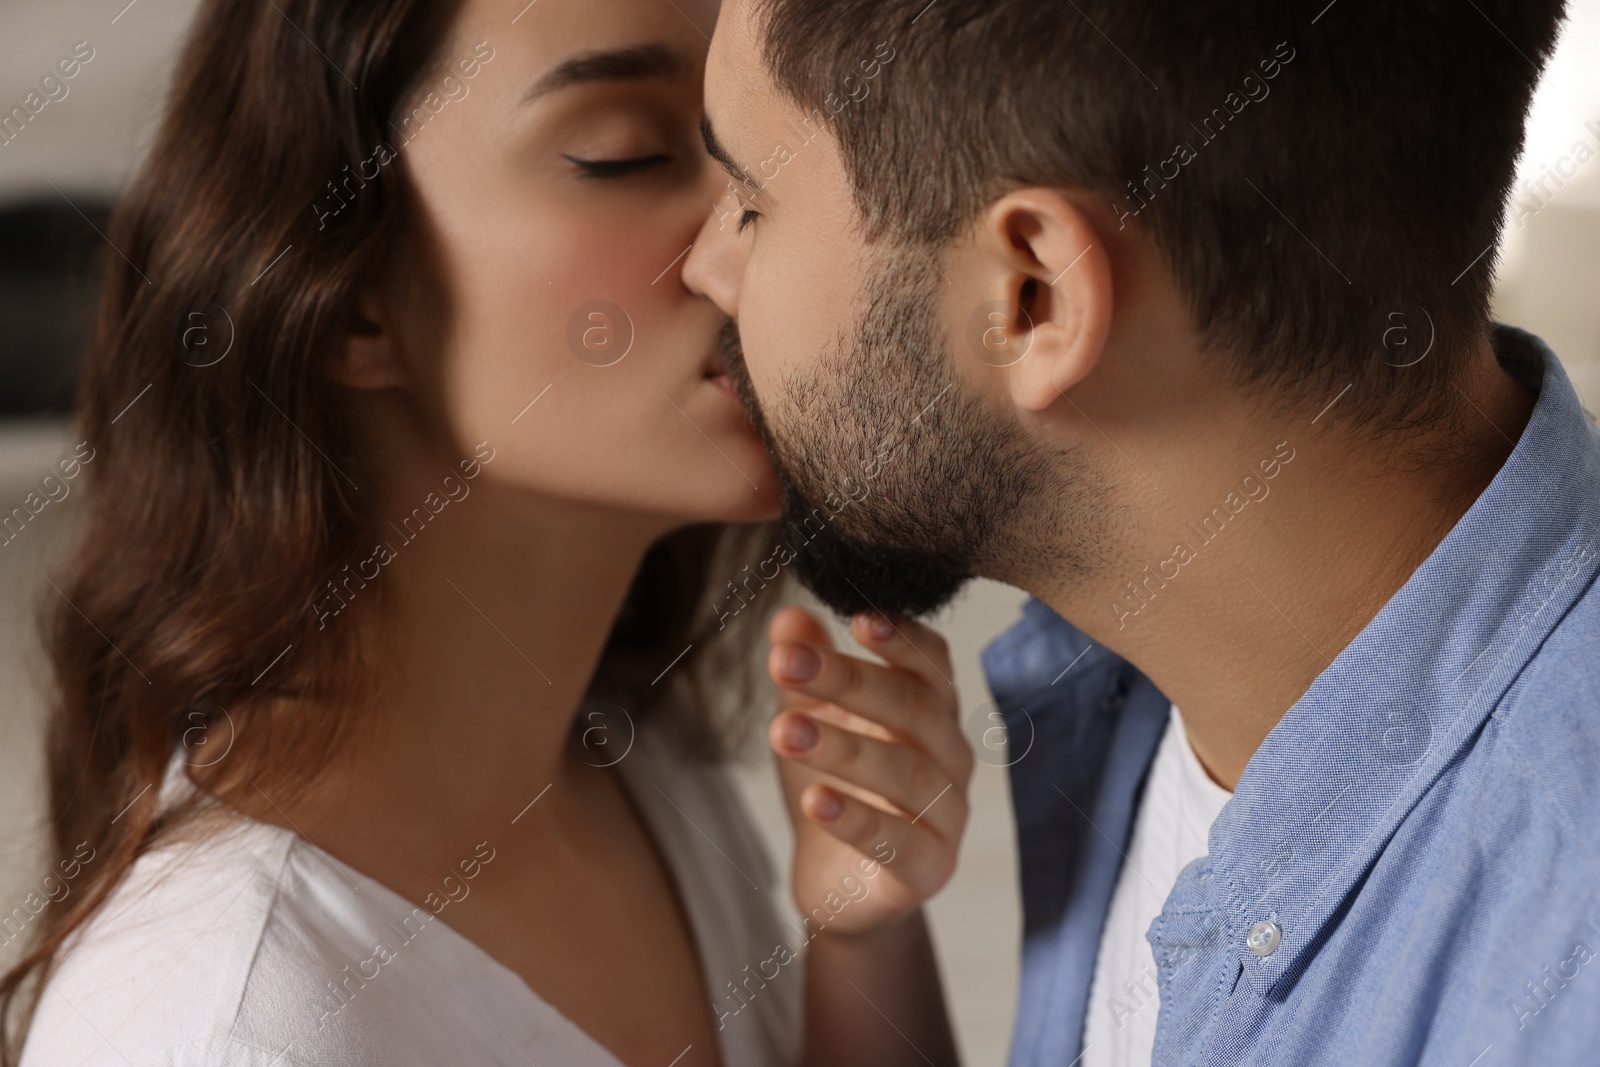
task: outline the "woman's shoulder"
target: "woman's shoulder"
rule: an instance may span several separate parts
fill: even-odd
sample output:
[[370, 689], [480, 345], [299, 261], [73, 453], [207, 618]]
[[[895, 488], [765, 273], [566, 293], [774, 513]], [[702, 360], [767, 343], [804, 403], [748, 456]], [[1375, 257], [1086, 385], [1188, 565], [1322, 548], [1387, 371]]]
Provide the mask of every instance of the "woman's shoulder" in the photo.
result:
[[105, 906], [65, 948], [42, 996], [25, 1046], [22, 1067], [67, 1063], [127, 1067], [218, 1067], [296, 1067], [337, 1063], [344, 1067], [431, 1062], [410, 1043], [433, 1025], [426, 1008], [439, 1000], [416, 989], [438, 948], [410, 948], [410, 966], [387, 966], [433, 922], [433, 917], [325, 854], [289, 830], [241, 817], [225, 817], [184, 841], [160, 847], [141, 856]]
[[249, 979], [251, 964], [269, 924], [294, 847], [293, 835], [265, 824], [237, 818], [213, 827], [203, 840], [188, 839], [158, 847], [140, 856], [97, 914], [66, 943], [43, 987], [24, 1050], [22, 1067], [61, 1063], [118, 1064], [256, 1063], [255, 1052], [245, 1047], [221, 1057]]
[[424, 909], [349, 867], [289, 830], [227, 814], [181, 843], [160, 846], [142, 856], [102, 909], [60, 955], [29, 1031], [21, 1067], [192, 1067], [421, 1067], [456, 1062], [516, 1067], [532, 1053], [575, 1067], [618, 1067], [614, 1058], [532, 993], [522, 981]]

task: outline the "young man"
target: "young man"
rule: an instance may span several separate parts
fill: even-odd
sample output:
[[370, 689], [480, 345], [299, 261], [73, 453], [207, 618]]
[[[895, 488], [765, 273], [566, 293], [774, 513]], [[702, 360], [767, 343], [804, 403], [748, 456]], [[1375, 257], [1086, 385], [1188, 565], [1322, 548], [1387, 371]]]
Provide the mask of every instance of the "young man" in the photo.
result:
[[1559, 0], [1423, 5], [996, 0], [726, 0], [707, 65], [706, 142], [734, 179], [685, 266], [687, 279], [737, 318], [749, 363], [730, 367], [782, 473], [801, 575], [833, 607], [918, 615], [940, 607], [974, 574], [1014, 583], [1038, 597], [984, 658], [1009, 733], [1026, 917], [1023, 983], [1014, 1064], [1577, 1064], [1600, 1057], [1600, 593], [1600, 443], [1558, 362], [1536, 338], [1488, 321], [1494, 245], [1530, 96], [1563, 14]]

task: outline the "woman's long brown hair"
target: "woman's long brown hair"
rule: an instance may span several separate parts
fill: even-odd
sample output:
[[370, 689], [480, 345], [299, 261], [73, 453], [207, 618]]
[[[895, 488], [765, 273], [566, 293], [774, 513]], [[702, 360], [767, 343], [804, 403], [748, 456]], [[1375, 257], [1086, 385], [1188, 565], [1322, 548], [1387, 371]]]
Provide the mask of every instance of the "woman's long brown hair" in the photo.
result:
[[[57, 686], [47, 742], [51, 871], [92, 849], [65, 897], [43, 909], [28, 926], [29, 952], [0, 979], [0, 1066], [14, 1064], [43, 981], [72, 934], [97, 912], [140, 855], [193, 817], [192, 807], [157, 811], [158, 783], [184, 734], [225, 723], [250, 741], [229, 753], [227, 772], [206, 785], [225, 801], [259, 783], [268, 795], [307, 788], [355, 726], [373, 688], [368, 647], [374, 613], [321, 630], [311, 603], [369, 545], [370, 516], [346, 474], [362, 466], [324, 367], [347, 333], [358, 294], [406, 239], [401, 159], [370, 179], [332, 225], [310, 206], [396, 134], [389, 120], [439, 61], [457, 5], [434, 0], [207, 0], [183, 50], [166, 116], [142, 169], [120, 201], [109, 226], [102, 302], [79, 388], [79, 431], [94, 449], [77, 540], [49, 595], [44, 628]], [[597, 676], [637, 714], [667, 704], [687, 715], [712, 705], [706, 680], [747, 693], [749, 650], [764, 611], [745, 613], [726, 635], [705, 595], [771, 542], [775, 527], [701, 525], [669, 535], [648, 553], [610, 637]], [[652, 677], [685, 645], [693, 645], [669, 685], [651, 686]], [[687, 722], [687, 734], [714, 749], [715, 728]], [[231, 335], [226, 357], [209, 362]]]

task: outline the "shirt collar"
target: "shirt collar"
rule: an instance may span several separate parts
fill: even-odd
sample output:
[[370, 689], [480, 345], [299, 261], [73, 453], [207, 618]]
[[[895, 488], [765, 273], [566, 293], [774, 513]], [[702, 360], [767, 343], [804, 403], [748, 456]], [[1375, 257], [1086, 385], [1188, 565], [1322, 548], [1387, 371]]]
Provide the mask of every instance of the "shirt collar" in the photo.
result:
[[1031, 695], [1054, 686], [1074, 683], [1091, 674], [1098, 675], [1125, 665], [1125, 661], [1064, 620], [1042, 601], [1032, 598], [1023, 603], [1022, 618], [989, 642], [980, 655], [990, 692], [1001, 709], [1010, 709]]
[[[1287, 712], [1250, 759], [1231, 800], [1210, 830], [1209, 859], [1212, 886], [1225, 897], [1223, 920], [1249, 983], [1262, 994], [1297, 965], [1425, 789], [1473, 738], [1507, 689], [1595, 574], [1600, 523], [1600, 442], [1560, 364], [1540, 340], [1518, 329], [1496, 326], [1495, 349], [1510, 373], [1527, 372], [1540, 389], [1529, 423], [1497, 476], [1424, 563]], [[1281, 944], [1270, 956], [1258, 957], [1244, 944], [1247, 930], [1263, 919], [1281, 928]], [[1168, 907], [1200, 903], [1181, 900], [1183, 883]]]

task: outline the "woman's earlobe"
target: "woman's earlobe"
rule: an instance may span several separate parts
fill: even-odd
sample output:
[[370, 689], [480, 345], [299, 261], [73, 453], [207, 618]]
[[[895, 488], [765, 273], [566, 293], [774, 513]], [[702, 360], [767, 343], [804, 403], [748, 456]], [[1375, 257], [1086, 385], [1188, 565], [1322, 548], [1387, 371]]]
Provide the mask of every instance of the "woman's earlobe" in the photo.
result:
[[347, 388], [369, 390], [405, 387], [407, 380], [393, 334], [364, 308], [357, 314], [346, 332], [344, 343], [331, 362], [328, 373], [333, 381]]
[[353, 389], [373, 390], [404, 387], [406, 379], [386, 342], [352, 336], [347, 339], [345, 347], [335, 358], [329, 370], [329, 377], [338, 384]]

